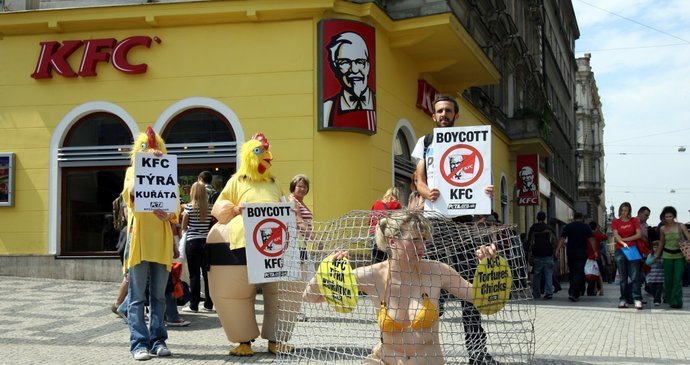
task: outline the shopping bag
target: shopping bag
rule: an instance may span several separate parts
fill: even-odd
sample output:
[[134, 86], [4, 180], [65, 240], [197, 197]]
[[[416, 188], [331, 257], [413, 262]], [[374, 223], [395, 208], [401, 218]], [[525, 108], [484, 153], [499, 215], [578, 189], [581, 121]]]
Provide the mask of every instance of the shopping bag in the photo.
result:
[[585, 279], [588, 281], [598, 281], [600, 274], [599, 268], [597, 262], [594, 260], [589, 259], [586, 261], [585, 268]]
[[182, 260], [186, 259], [187, 231], [184, 231], [179, 241], [179, 250], [180, 254], [179, 259]]
[[623, 247], [622, 250], [623, 253], [626, 257], [628, 261], [638, 261], [642, 259], [642, 257], [638, 249], [634, 246], [629, 246], [631, 247]]

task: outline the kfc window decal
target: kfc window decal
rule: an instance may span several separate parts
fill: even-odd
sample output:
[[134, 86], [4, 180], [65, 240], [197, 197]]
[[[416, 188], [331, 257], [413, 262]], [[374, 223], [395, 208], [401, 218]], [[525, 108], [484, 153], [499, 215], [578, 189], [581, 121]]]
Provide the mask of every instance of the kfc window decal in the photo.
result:
[[370, 134], [376, 134], [376, 98], [375, 65], [375, 29], [364, 23], [346, 20], [323, 20], [318, 24], [319, 29], [318, 76], [319, 80], [318, 93], [319, 97], [318, 130], [337, 130], [352, 131]]

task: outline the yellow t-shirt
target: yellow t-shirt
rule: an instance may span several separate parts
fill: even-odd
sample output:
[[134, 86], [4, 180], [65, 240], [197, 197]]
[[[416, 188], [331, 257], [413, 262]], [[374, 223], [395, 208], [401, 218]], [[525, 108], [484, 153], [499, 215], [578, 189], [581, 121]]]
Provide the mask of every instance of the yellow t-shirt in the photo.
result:
[[171, 222], [159, 220], [152, 212], [134, 212], [134, 198], [132, 195], [134, 184], [134, 171], [133, 167], [129, 167], [126, 172], [123, 191], [121, 193], [127, 205], [128, 221], [128, 225], [127, 230], [131, 237], [128, 254], [124, 262], [124, 268], [125, 272], [143, 261], [159, 263], [165, 265], [170, 272], [173, 253], [173, 235], [170, 223], [177, 223], [180, 207], [178, 202], [177, 212]]
[[[227, 200], [237, 207], [242, 203], [261, 203], [280, 202], [283, 195], [281, 188], [277, 183], [268, 181], [260, 182], [250, 181], [246, 178], [233, 175], [219, 196], [217, 201]], [[230, 221], [229, 237], [230, 249], [236, 249], [246, 247], [245, 235], [243, 217], [239, 214]]]

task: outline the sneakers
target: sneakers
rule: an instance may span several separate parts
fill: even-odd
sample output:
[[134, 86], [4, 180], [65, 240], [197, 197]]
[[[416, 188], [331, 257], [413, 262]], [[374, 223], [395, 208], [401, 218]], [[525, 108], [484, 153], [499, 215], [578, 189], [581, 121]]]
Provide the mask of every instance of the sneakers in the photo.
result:
[[141, 361], [143, 361], [151, 359], [151, 357], [148, 350], [144, 348], [141, 348], [133, 352], [133, 356], [134, 360]]
[[578, 302], [579, 300], [579, 298], [573, 296], [569, 296], [568, 299], [572, 302]]
[[662, 304], [659, 302], [654, 302], [654, 306], [659, 306]]
[[627, 302], [624, 300], [623, 300], [619, 302], [618, 308], [628, 308]]
[[638, 300], [635, 300], [634, 303], [635, 308], [638, 310], [639, 310], [643, 309], [643, 305], [642, 301]]
[[150, 355], [157, 356], [161, 357], [172, 356], [172, 352], [165, 345], [161, 345], [156, 348], [152, 350], [151, 349]]
[[194, 309], [188, 306], [181, 308], [182, 313], [183, 312], [190, 313], [198, 313], [198, 309]]
[[187, 321], [180, 318], [174, 321], [165, 321], [165, 325], [169, 327], [186, 327], [190, 325], [192, 323], [189, 321]]
[[200, 310], [207, 313], [213, 313], [216, 311], [212, 308], [201, 307]]
[[544, 297], [545, 300], [549, 300], [553, 298], [553, 295], [551, 294], [545, 294]]

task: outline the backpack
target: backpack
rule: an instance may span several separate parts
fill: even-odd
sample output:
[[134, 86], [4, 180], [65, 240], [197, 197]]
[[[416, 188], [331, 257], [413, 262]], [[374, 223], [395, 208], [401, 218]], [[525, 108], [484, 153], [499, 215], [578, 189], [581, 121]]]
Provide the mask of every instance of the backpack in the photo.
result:
[[127, 222], [125, 210], [127, 208], [122, 195], [118, 195], [118, 197], [112, 202], [113, 222], [113, 226], [117, 232], [127, 226]]
[[530, 242], [530, 253], [536, 257], [546, 257], [553, 256], [553, 250], [557, 243], [556, 237], [552, 230], [548, 228], [544, 228], [543, 230], [533, 232]]
[[214, 204], [217, 199], [219, 195], [219, 193], [217, 190], [213, 189], [209, 189], [207, 188], [208, 199], [208, 203], [212, 205]]
[[426, 134], [423, 138], [424, 138], [423, 142], [424, 144], [423, 155], [424, 165], [424, 169], [425, 179], [426, 177], [426, 168], [427, 164], [426, 162], [427, 152], [429, 147], [433, 140], [433, 135], [431, 132], [430, 134]]
[[170, 283], [172, 287], [172, 291], [178, 305], [184, 305], [189, 301], [190, 297], [190, 292], [189, 287], [187, 283], [181, 280], [182, 271], [183, 267], [181, 263], [177, 262], [172, 262], [171, 266], [170, 279]]

